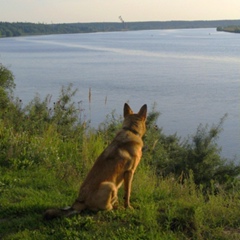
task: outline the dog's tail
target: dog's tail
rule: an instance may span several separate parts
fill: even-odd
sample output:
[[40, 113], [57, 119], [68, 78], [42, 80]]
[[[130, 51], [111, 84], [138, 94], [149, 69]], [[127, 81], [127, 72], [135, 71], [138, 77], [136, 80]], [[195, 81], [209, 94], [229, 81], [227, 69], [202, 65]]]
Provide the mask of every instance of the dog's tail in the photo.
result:
[[68, 217], [79, 213], [81, 211], [77, 211], [75, 210], [71, 207], [67, 207], [63, 209], [50, 209], [46, 210], [44, 214], [43, 213], [43, 218], [46, 220], [51, 220], [55, 218], [64, 217]]

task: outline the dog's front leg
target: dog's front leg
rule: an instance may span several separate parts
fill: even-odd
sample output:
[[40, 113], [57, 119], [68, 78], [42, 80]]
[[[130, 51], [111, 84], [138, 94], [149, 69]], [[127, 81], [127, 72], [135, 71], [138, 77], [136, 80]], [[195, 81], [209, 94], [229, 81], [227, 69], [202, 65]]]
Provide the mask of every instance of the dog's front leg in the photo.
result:
[[124, 172], [124, 188], [125, 192], [124, 197], [124, 207], [127, 208], [132, 208], [130, 204], [130, 200], [131, 188], [133, 176], [133, 171], [131, 170]]

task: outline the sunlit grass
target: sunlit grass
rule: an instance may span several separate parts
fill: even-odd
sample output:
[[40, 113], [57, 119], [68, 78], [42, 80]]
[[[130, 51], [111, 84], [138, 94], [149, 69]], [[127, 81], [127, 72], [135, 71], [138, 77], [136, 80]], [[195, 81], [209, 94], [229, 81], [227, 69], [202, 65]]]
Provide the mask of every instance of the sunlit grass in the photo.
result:
[[218, 147], [213, 141], [220, 131], [222, 121], [210, 129], [200, 126], [192, 140], [181, 142], [177, 135], [169, 136], [164, 135], [161, 129], [156, 126], [156, 120], [159, 115], [154, 109], [150, 110], [147, 125], [148, 129], [144, 141], [143, 156], [134, 177], [131, 198], [131, 203], [135, 210], [124, 210], [123, 205], [123, 188], [119, 192], [119, 208], [113, 211], [93, 213], [88, 212], [68, 218], [57, 219], [52, 221], [43, 221], [43, 213], [46, 209], [70, 206], [76, 197], [81, 184], [95, 160], [112, 139], [120, 127], [122, 118], [111, 115], [96, 129], [92, 129], [79, 115], [80, 109], [70, 102], [74, 93], [69, 86], [63, 90], [57, 105], [53, 109], [48, 98], [43, 101], [35, 99], [25, 109], [18, 103], [10, 102], [0, 109], [0, 239], [129, 239], [220, 239], [239, 239], [240, 229], [240, 196], [239, 175], [240, 167], [221, 158]]

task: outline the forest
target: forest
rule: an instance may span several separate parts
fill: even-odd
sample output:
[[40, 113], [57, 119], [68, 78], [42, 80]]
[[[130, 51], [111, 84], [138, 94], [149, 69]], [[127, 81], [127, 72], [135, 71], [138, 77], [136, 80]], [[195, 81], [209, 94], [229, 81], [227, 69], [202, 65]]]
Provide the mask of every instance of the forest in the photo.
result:
[[91, 23], [75, 23], [49, 24], [39, 23], [17, 22], [13, 23], [5, 22], [0, 22], [0, 37], [13, 37], [31, 35], [43, 35], [54, 34], [87, 33], [96, 32], [119, 31], [147, 30], [154, 29], [169, 29], [192, 28], [212, 28], [232, 26], [240, 26], [240, 20], [218, 20], [214, 21], [182, 21], [150, 22], [113, 22]]
[[217, 31], [223, 31], [233, 33], [240, 33], [240, 25], [238, 26], [233, 26], [221, 27], [217, 27]]
[[176, 134], [172, 135], [165, 135], [162, 128], [156, 124], [160, 114], [153, 105], [148, 114], [147, 125], [147, 132], [143, 138], [144, 144], [142, 159], [134, 176], [131, 199], [133, 210], [123, 209], [123, 189], [119, 193], [119, 208], [112, 211], [94, 213], [87, 212], [68, 218], [62, 218], [51, 221], [43, 220], [43, 214], [46, 209], [69, 206], [77, 196], [79, 187], [97, 157], [111, 141], [116, 133], [121, 127], [122, 116], [115, 116], [114, 111], [96, 128], [91, 128], [86, 120], [81, 118], [83, 110], [82, 106], [76, 105], [72, 100], [77, 90], [71, 85], [62, 87], [60, 95], [55, 101], [49, 96], [42, 100], [37, 96], [24, 107], [20, 98], [14, 98], [14, 90], [15, 86], [13, 73], [0, 63], [0, 238], [5, 240], [10, 239], [142, 239], [166, 240], [193, 239], [220, 239], [224, 240], [239, 239], [240, 233], [240, 170], [239, 159], [224, 159], [221, 155], [221, 149], [217, 144], [217, 139], [223, 127], [225, 116], [211, 127], [199, 125], [196, 131], [195, 135], [183, 140]]

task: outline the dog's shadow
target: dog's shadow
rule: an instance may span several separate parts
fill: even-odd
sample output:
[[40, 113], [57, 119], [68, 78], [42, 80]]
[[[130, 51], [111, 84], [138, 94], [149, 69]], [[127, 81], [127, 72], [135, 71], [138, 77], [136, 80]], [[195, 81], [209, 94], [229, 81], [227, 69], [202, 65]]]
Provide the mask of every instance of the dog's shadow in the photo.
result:
[[31, 231], [29, 232], [36, 230], [45, 229], [45, 231], [47, 226], [50, 229], [54, 227], [54, 225], [59, 224], [60, 219], [54, 219], [54, 221], [45, 221], [43, 217], [43, 215], [46, 209], [46, 207], [34, 206], [28, 207], [24, 207], [16, 206], [12, 205], [12, 206], [5, 209], [1, 209], [0, 226], [1, 224], [0, 239], [1, 239], [12, 236], [15, 234], [19, 233], [26, 231]]

